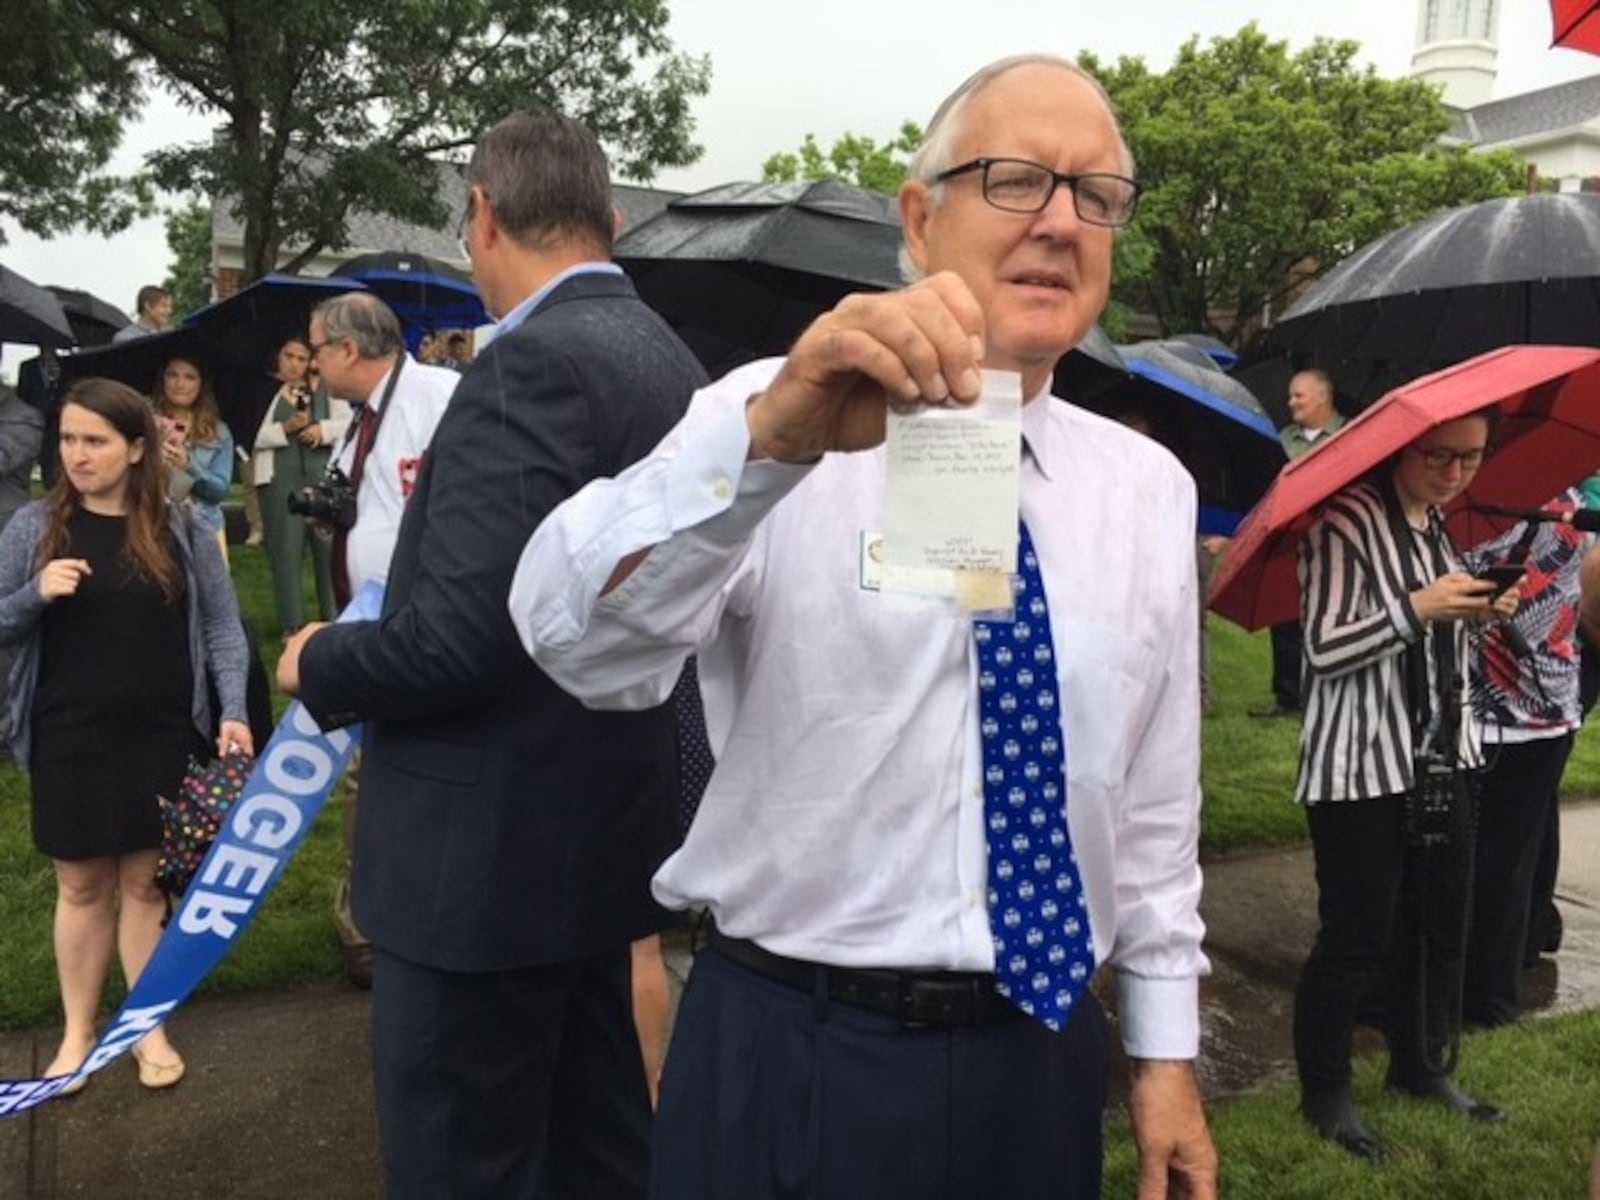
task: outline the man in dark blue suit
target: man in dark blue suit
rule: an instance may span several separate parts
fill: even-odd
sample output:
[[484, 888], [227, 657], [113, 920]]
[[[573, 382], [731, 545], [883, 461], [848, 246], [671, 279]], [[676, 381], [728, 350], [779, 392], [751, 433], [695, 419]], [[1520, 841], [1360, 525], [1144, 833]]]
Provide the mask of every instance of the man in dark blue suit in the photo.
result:
[[391, 1196], [642, 1197], [648, 1168], [650, 1104], [630, 1012], [629, 944], [664, 923], [647, 890], [650, 875], [673, 845], [677, 739], [671, 706], [631, 714], [591, 712], [563, 692], [521, 653], [505, 601], [525, 540], [548, 512], [594, 476], [614, 474], [647, 452], [676, 421], [705, 375], [609, 259], [614, 216], [605, 158], [593, 136], [580, 123], [545, 113], [511, 116], [482, 138], [469, 165], [465, 236], [480, 292], [500, 331], [465, 374], [437, 431], [401, 525], [380, 621], [307, 629], [287, 644], [279, 677], [324, 726], [366, 721], [363, 797], [356, 834], [355, 914], [376, 947], [372, 1036], [381, 1139]]

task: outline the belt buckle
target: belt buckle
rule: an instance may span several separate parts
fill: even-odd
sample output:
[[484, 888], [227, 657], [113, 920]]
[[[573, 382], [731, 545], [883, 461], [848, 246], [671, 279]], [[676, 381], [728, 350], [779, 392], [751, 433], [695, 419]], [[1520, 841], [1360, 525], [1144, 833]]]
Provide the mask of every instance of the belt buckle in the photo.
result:
[[900, 980], [898, 1001], [900, 1025], [909, 1030], [951, 1027], [973, 1023], [973, 1016], [979, 1005], [979, 981], [975, 979], [951, 980], [931, 980], [908, 977]]

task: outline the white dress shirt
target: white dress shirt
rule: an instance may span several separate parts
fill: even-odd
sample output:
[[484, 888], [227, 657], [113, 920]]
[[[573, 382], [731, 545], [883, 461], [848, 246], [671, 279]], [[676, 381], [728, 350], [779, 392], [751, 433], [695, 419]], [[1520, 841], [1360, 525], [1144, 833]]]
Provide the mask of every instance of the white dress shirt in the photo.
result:
[[[865, 584], [863, 536], [882, 528], [884, 451], [829, 455], [813, 468], [747, 461], [746, 400], [771, 381], [777, 361], [747, 366], [697, 394], [685, 418], [651, 455], [616, 478], [593, 481], [543, 521], [521, 556], [509, 609], [528, 652], [561, 685], [595, 707], [638, 708], [665, 701], [688, 654], [696, 651], [716, 769], [685, 843], [655, 877], [656, 896], [671, 907], [709, 906], [723, 932], [794, 958], [845, 966], [992, 971], [972, 618], [941, 602], [891, 606]], [[1096, 958], [1116, 969], [1125, 1048], [1137, 1058], [1193, 1058], [1198, 1050], [1198, 976], [1207, 971], [1198, 910], [1199, 723], [1193, 481], [1155, 442], [1045, 395], [1025, 406], [1021, 510], [1035, 541], [1050, 607], [1066, 739], [1069, 826], [1086, 888]], [[599, 597], [614, 566], [630, 552], [655, 547], [621, 588]]]
[[[407, 356], [390, 402], [394, 410], [383, 419], [365, 463], [357, 495], [357, 517], [346, 542], [346, 563], [352, 594], [358, 593], [367, 581], [385, 582], [406, 501], [411, 493], [425, 451], [461, 377], [450, 369], [419, 363]], [[348, 476], [353, 463], [358, 420], [351, 420], [344, 440], [334, 453], [334, 460]], [[382, 400], [390, 375], [386, 373], [365, 402], [378, 406]], [[376, 406], [372, 417], [380, 415]]]

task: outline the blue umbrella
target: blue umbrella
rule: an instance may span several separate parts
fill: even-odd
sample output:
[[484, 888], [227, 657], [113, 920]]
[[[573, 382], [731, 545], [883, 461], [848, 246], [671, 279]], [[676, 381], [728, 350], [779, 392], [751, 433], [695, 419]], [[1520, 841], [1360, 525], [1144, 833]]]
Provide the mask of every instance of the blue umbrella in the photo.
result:
[[384, 300], [399, 316], [407, 332], [407, 341], [414, 349], [422, 333], [445, 329], [473, 329], [490, 321], [479, 294], [469, 275], [443, 260], [409, 252], [385, 251], [354, 257], [338, 267], [340, 275], [357, 281]]

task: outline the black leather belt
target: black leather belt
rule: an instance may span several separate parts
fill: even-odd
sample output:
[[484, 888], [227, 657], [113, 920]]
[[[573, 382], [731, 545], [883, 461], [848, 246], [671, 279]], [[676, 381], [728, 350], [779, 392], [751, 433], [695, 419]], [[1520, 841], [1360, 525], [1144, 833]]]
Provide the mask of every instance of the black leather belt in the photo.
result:
[[796, 960], [773, 954], [749, 941], [729, 938], [712, 928], [706, 945], [729, 961], [767, 979], [808, 994], [825, 994], [831, 1001], [893, 1017], [908, 1028], [979, 1026], [1024, 1018], [1022, 1012], [995, 991], [993, 974], [964, 972], [911, 973], [880, 969], [846, 968]]

